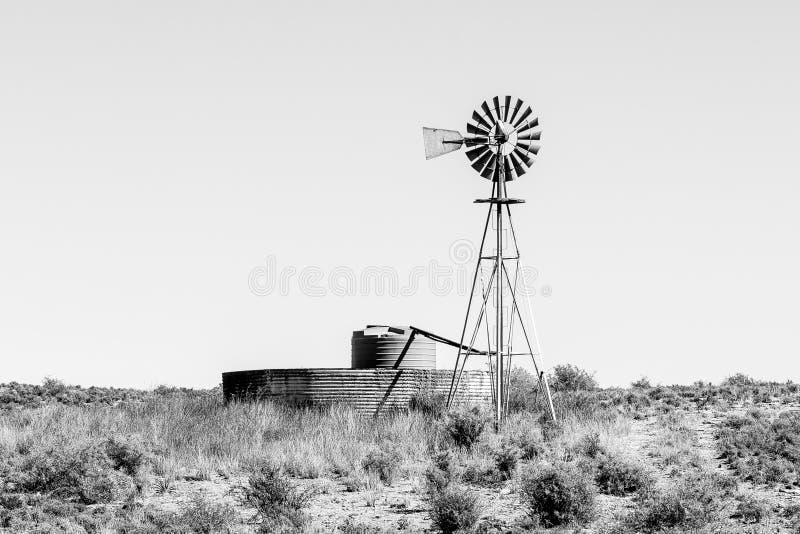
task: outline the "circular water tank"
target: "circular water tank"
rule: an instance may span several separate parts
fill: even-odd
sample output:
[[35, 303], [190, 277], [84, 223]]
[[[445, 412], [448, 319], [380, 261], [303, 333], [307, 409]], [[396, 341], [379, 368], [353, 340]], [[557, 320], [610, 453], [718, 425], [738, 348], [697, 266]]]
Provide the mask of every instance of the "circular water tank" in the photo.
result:
[[413, 331], [406, 327], [374, 326], [369, 326], [363, 330], [354, 331], [352, 337], [351, 368], [355, 369], [378, 368], [401, 369], [436, 369], [436, 363], [435, 342], [420, 335], [412, 336]]

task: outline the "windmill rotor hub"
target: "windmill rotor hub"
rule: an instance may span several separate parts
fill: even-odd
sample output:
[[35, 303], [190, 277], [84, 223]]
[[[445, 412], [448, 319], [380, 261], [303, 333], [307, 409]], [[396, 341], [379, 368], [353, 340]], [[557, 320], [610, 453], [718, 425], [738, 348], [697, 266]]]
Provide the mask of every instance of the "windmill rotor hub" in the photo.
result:
[[490, 139], [490, 143], [495, 154], [501, 153], [504, 157], [512, 153], [517, 141], [517, 134], [511, 124], [502, 122], [498, 122], [491, 131]]

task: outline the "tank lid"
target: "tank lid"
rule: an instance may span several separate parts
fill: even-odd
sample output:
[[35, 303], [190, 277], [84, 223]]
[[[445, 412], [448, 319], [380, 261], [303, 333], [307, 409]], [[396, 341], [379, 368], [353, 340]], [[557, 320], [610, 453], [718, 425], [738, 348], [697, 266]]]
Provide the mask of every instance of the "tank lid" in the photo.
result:
[[393, 335], [405, 335], [410, 333], [410, 327], [406, 327], [382, 325], [367, 325], [365, 329], [354, 331], [354, 335], [371, 336], [383, 337]]

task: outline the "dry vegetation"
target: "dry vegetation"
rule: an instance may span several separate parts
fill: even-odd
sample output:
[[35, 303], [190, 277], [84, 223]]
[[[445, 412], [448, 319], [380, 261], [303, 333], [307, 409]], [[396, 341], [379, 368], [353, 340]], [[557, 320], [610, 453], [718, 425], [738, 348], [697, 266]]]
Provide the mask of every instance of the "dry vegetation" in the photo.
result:
[[40, 386], [0, 384], [0, 531], [130, 533], [183, 532], [337, 532], [347, 533], [418, 532], [576, 532], [800, 532], [800, 392], [796, 384], [766, 384], [738, 374], [719, 385], [652, 387], [644, 377], [626, 389], [598, 389], [591, 375], [573, 366], [561, 366], [552, 378], [560, 424], [549, 424], [530, 375], [518, 369], [513, 373], [510, 419], [499, 433], [493, 432], [485, 413], [478, 407], [444, 415], [440, 397], [421, 390], [410, 411], [377, 418], [360, 417], [345, 406], [298, 408], [267, 403], [221, 403], [219, 392], [165, 388], [149, 391], [69, 387], [53, 379]]

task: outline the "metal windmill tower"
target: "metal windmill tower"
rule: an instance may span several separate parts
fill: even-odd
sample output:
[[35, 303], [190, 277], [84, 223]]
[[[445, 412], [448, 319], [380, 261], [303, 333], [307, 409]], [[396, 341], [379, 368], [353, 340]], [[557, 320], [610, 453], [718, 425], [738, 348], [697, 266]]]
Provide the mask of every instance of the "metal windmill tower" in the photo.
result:
[[[555, 413], [546, 376], [541, 365], [541, 350], [533, 319], [524, 278], [520, 273], [520, 257], [510, 207], [525, 201], [507, 197], [506, 184], [526, 173], [538, 153], [541, 136], [538, 119], [522, 100], [496, 96], [473, 111], [465, 136], [458, 131], [428, 128], [422, 128], [427, 160], [459, 149], [464, 145], [472, 167], [483, 177], [492, 182], [491, 197], [474, 201], [489, 204], [462, 332], [447, 401], [450, 408], [457, 395], [462, 374], [469, 357], [475, 355], [487, 355], [493, 385], [492, 392], [495, 422], [500, 425], [508, 411], [508, 385], [513, 357], [529, 356], [533, 363], [541, 392], [546, 400], [551, 417], [555, 421]], [[476, 286], [480, 274], [481, 284], [481, 304], [476, 319], [471, 320]], [[528, 322], [519, 310], [519, 284], [523, 286], [528, 307]], [[494, 253], [488, 255], [486, 246], [490, 223], [493, 227], [495, 248]], [[486, 332], [486, 351], [476, 347], [482, 324]], [[520, 349], [514, 338], [520, 330], [525, 344]], [[490, 265], [488, 279], [484, 284], [484, 267]]]

